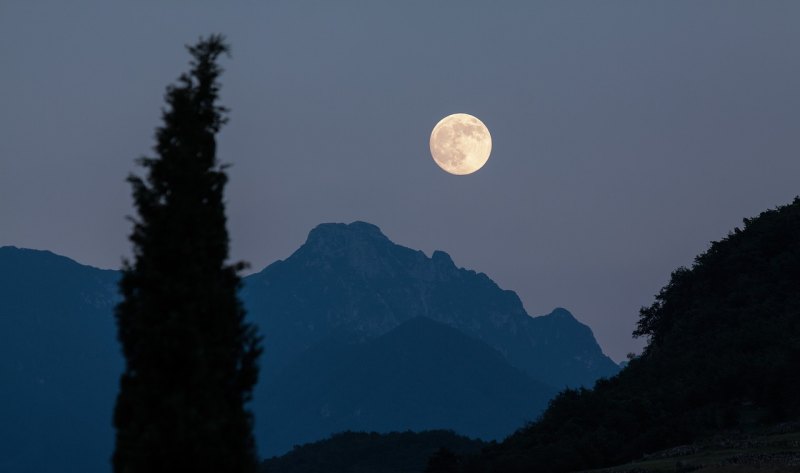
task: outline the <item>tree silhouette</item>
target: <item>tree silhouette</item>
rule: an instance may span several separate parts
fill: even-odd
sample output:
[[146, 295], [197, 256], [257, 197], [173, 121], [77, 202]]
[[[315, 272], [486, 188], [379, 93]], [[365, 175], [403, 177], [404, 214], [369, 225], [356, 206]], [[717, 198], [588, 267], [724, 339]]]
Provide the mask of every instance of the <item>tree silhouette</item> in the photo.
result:
[[458, 473], [458, 457], [451, 451], [444, 447], [442, 447], [430, 457], [424, 473]]
[[229, 49], [221, 36], [212, 35], [187, 48], [192, 56], [190, 72], [180, 76], [177, 84], [167, 87], [163, 125], [156, 130], [155, 158], [141, 158], [139, 162], [148, 172], [145, 179], [133, 175], [129, 177], [138, 214], [130, 239], [134, 247], [134, 262], [125, 262], [120, 287], [123, 299], [116, 308], [119, 338], [126, 361], [115, 409], [116, 446], [112, 461], [115, 473], [158, 472], [253, 472], [256, 465], [251, 413], [245, 408], [257, 378], [260, 341], [253, 326], [244, 321], [245, 312], [237, 296], [243, 264], [227, 265], [229, 246], [223, 197], [227, 176], [217, 160], [215, 135], [225, 122], [226, 109], [217, 105], [219, 86], [217, 80], [222, 71], [215, 61]]

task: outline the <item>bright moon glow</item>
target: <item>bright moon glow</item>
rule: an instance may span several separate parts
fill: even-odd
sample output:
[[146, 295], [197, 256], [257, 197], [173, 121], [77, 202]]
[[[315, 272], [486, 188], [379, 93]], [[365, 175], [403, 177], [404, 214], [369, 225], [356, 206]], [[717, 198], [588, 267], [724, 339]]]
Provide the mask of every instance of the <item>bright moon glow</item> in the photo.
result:
[[480, 169], [487, 161], [490, 155], [492, 145], [491, 136], [487, 127], [477, 118], [469, 114], [457, 113], [448, 116], [439, 121], [433, 129], [430, 139], [430, 148], [434, 161], [446, 172], [457, 175], [463, 175], [470, 174]]

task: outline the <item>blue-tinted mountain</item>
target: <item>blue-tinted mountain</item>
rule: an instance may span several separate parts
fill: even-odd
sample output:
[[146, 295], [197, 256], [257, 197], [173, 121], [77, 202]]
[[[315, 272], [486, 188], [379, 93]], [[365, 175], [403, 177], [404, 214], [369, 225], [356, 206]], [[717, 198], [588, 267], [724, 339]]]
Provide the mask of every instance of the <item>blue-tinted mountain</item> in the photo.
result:
[[520, 426], [523, 419], [534, 420], [556, 392], [512, 366], [496, 350], [456, 329], [424, 317], [416, 317], [401, 324], [387, 333], [363, 343], [340, 336], [320, 342], [295, 359], [272, 382], [273, 388], [260, 403], [268, 426], [261, 437], [270, 452], [282, 452], [294, 445], [324, 438], [333, 433], [347, 430], [388, 432], [399, 430], [451, 429], [466, 436], [500, 440]]
[[[353, 412], [363, 405], [373, 410], [375, 428], [397, 430], [390, 409], [382, 420], [375, 408], [416, 399], [420, 404], [419, 415], [403, 422], [439, 428], [470, 428], [466, 419], [452, 418], [448, 424], [423, 407], [446, 395], [446, 383], [417, 392], [389, 390], [365, 403], [355, 397], [368, 372], [397, 384], [390, 374], [400, 370], [399, 360], [386, 361], [386, 371], [372, 361], [388, 357], [375, 341], [381, 336], [388, 349], [394, 339], [415, 350], [404, 366], [403, 386], [421, 386], [430, 384], [410, 376], [419, 370], [414, 363], [435, 348], [425, 333], [439, 333], [451, 342], [464, 334], [470, 341], [458, 344], [461, 355], [485, 361], [459, 366], [451, 359], [433, 359], [428, 368], [458, 373], [459, 386], [469, 386], [466, 370], [506, 361], [509, 366], [493, 368], [497, 383], [516, 387], [512, 390], [458, 398], [486, 404], [473, 406], [475, 419], [500, 407], [515, 406], [482, 432], [469, 431], [484, 438], [501, 436], [503, 428], [513, 430], [510, 415], [520, 415], [517, 426], [534, 416], [551, 390], [541, 385], [588, 384], [615, 369], [602, 354], [588, 328], [561, 309], [545, 317], [529, 318], [515, 293], [498, 288], [486, 275], [457, 268], [443, 251], [431, 256], [392, 243], [374, 226], [362, 222], [348, 225], [320, 225], [291, 257], [245, 279], [242, 295], [250, 317], [265, 336], [264, 370], [260, 378], [253, 407], [257, 418], [257, 439], [262, 453], [281, 453], [276, 449], [331, 433], [330, 428], [352, 429], [364, 424], [347, 425], [345, 414], [323, 429], [269, 413], [267, 398], [288, 399], [298, 394], [298, 381], [317, 379], [326, 372], [345, 372], [348, 365], [363, 377], [351, 386], [337, 378], [318, 387], [320, 391], [341, 392], [341, 406]], [[0, 471], [55, 472], [65, 469], [93, 473], [108, 472], [113, 440], [111, 416], [122, 365], [113, 315], [119, 272], [85, 266], [50, 252], [0, 247], [0, 437]], [[438, 330], [409, 332], [407, 327], [427, 323], [418, 317], [439, 321]], [[518, 402], [523, 395], [530, 398], [530, 411], [524, 411]], [[317, 365], [306, 363], [321, 353], [325, 354]], [[287, 433], [303, 425], [294, 438]]]
[[613, 375], [620, 369], [612, 360], [605, 356], [587, 326], [580, 323], [565, 309], [557, 309], [544, 317], [529, 317], [517, 294], [500, 288], [485, 274], [457, 267], [446, 253], [436, 250], [429, 259], [423, 252], [394, 244], [375, 226], [361, 221], [350, 224], [322, 224], [311, 231], [304, 245], [284, 261], [277, 261], [259, 273], [247, 278], [243, 298], [248, 309], [266, 335], [266, 370], [278, 370], [300, 353], [337, 331], [349, 331], [366, 340], [384, 334], [406, 321], [416, 317], [427, 317], [452, 327], [483, 341], [504, 355], [511, 364], [538, 380], [557, 388], [568, 386], [592, 386], [596, 379]]
[[122, 364], [115, 335], [113, 307], [117, 300], [117, 272], [88, 267], [49, 252], [3, 247], [0, 251], [0, 382], [0, 472], [44, 472], [67, 471], [100, 472], [110, 471], [109, 458], [113, 444], [111, 415]]

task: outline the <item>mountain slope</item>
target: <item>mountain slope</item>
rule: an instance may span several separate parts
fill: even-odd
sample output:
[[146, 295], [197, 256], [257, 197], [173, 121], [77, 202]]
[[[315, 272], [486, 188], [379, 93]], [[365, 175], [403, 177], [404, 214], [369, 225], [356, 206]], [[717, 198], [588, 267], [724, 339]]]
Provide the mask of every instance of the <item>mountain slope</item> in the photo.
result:
[[489, 346], [450, 327], [423, 317], [418, 317], [407, 321], [389, 332], [366, 343], [353, 343], [344, 337], [320, 342], [288, 366], [273, 382], [267, 398], [262, 401], [265, 420], [270, 427], [260, 436], [271, 451], [281, 452], [296, 444], [319, 439], [343, 430], [390, 432], [394, 430], [422, 430], [448, 428], [465, 435], [487, 439], [499, 439], [511, 433], [525, 419], [534, 419], [554, 393], [552, 389], [531, 379], [520, 371], [510, 366], [504, 358]]
[[534, 470], [545, 472], [572, 471], [628, 462], [647, 452], [688, 443], [724, 429], [741, 429], [800, 418], [800, 252], [800, 197], [792, 203], [744, 221], [744, 229], [736, 229], [695, 259], [693, 267], [677, 269], [652, 306], [642, 310], [636, 333], [650, 338], [643, 355], [632, 360], [618, 376], [598, 383], [594, 390], [569, 390], [557, 395], [539, 421], [524, 428], [494, 450], [477, 459], [468, 471], [518, 472]]
[[286, 260], [274, 263], [259, 273], [248, 277], [242, 295], [246, 305], [265, 333], [267, 350], [265, 370], [275, 372], [291, 359], [337, 330], [345, 330], [358, 334], [365, 339], [381, 335], [407, 320], [422, 316], [447, 324], [485, 342], [500, 352], [514, 365], [534, 378], [556, 387], [590, 385], [597, 379], [618, 373], [618, 366], [602, 353], [589, 328], [578, 322], [565, 310], [558, 310], [546, 317], [531, 318], [525, 311], [519, 298], [513, 291], [503, 290], [484, 274], [456, 267], [447, 253], [435, 251], [430, 259], [423, 253], [393, 243], [375, 226], [361, 221], [348, 224], [321, 224], [311, 231], [306, 242]]
[[0, 471], [19, 472], [59, 471], [68, 465], [71, 471], [109, 471], [109, 456], [114, 442], [110, 419], [122, 365], [116, 340], [112, 309], [117, 299], [116, 283], [119, 273], [85, 266], [49, 252], [2, 247], [0, 251], [0, 397], [0, 446]]

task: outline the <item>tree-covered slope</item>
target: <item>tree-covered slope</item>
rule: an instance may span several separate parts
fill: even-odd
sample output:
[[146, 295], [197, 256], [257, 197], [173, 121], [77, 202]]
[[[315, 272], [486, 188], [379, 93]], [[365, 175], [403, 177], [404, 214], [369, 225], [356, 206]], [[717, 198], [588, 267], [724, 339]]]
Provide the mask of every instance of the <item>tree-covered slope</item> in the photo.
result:
[[467, 471], [513, 472], [518, 471], [570, 471], [626, 462], [646, 452], [691, 441], [714, 430], [795, 418], [800, 414], [800, 255], [800, 198], [791, 203], [744, 221], [744, 228], [738, 228], [697, 257], [692, 267], [678, 269], [650, 307], [643, 308], [635, 334], [650, 338], [647, 348], [616, 377], [598, 382], [594, 390], [567, 390], [556, 396], [540, 420], [522, 429], [497, 448], [475, 460]]
[[446, 430], [435, 430], [420, 432], [393, 432], [384, 434], [360, 432], [347, 432], [334, 435], [327, 439], [296, 447], [288, 453], [280, 457], [274, 457], [263, 462], [260, 473], [422, 473], [425, 469], [429, 456], [441, 448], [463, 455], [476, 453], [486, 444], [478, 440], [471, 439]]

